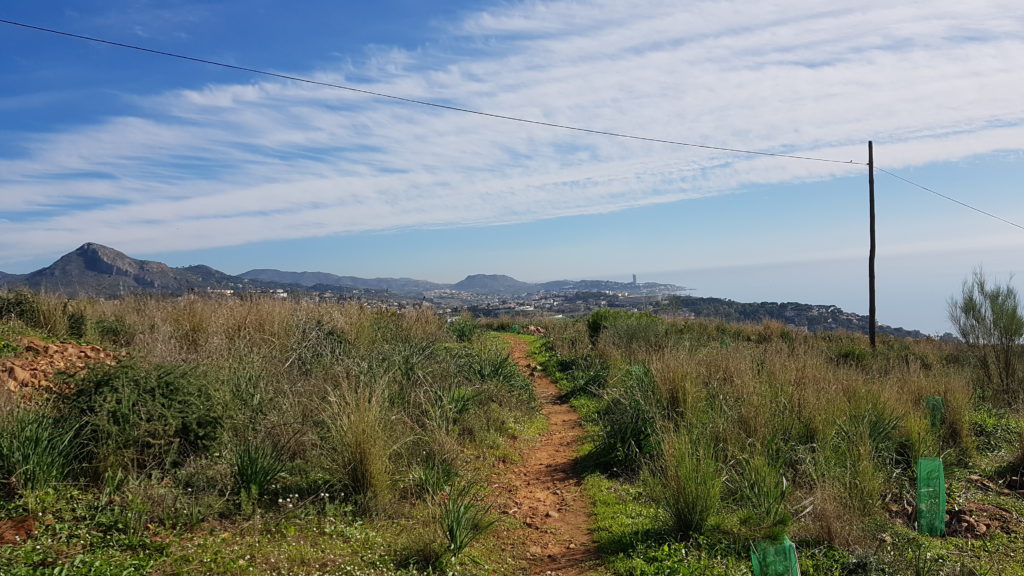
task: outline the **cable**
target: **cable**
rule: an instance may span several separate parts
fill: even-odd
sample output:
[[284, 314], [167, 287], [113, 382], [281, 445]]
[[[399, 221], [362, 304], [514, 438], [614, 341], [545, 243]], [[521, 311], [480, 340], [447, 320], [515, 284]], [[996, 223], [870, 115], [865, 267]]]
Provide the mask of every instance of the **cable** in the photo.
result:
[[943, 194], [889, 171], [875, 166], [879, 171], [889, 175], [906, 183], [919, 188], [940, 197], [1000, 221], [1023, 230], [1024, 226], [983, 210], [951, 197]]
[[504, 115], [409, 98], [343, 85], [313, 80], [296, 76], [282, 74], [159, 50], [31, 25], [10, 20], [0, 19], [0, 23], [53, 34], [169, 57], [298, 82], [343, 90], [397, 101], [498, 119], [573, 131], [656, 143], [737, 153], [811, 161], [867, 166], [864, 162], [847, 161], [806, 156], [767, 152], [692, 143], [626, 134], [559, 124]]

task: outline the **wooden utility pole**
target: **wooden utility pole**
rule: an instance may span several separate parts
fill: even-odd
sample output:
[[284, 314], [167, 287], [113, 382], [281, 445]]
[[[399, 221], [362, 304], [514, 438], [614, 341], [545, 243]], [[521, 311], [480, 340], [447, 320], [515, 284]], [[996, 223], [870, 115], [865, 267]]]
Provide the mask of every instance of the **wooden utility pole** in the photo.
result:
[[876, 347], [876, 309], [875, 286], [875, 259], [876, 251], [875, 228], [874, 172], [873, 155], [873, 143], [869, 140], [868, 145], [869, 198], [870, 243], [868, 271], [869, 283], [869, 325], [868, 330], [870, 345], [873, 351]]

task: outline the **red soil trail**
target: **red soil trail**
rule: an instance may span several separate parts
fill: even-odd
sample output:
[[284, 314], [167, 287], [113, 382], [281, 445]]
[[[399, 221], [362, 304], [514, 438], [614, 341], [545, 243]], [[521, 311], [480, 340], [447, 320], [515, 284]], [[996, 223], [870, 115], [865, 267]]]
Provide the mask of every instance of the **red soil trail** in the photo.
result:
[[512, 358], [523, 373], [529, 376], [542, 403], [542, 412], [547, 422], [547, 429], [528, 450], [520, 464], [510, 470], [500, 481], [499, 488], [508, 494], [510, 507], [507, 512], [521, 520], [526, 527], [527, 562], [530, 575], [577, 576], [588, 574], [597, 562], [598, 556], [589, 529], [591, 522], [589, 505], [583, 492], [580, 479], [574, 474], [573, 465], [583, 430], [577, 413], [568, 405], [559, 401], [560, 393], [556, 386], [528, 357], [528, 345], [521, 339], [509, 336]]

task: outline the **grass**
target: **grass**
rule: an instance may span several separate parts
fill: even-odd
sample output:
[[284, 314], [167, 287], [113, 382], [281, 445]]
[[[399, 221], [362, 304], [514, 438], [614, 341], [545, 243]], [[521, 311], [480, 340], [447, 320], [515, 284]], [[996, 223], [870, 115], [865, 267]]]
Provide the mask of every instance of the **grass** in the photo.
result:
[[[745, 326], [702, 321], [667, 321], [620, 312], [543, 324], [549, 336], [531, 346], [536, 358], [571, 397], [592, 436], [582, 460], [591, 466], [587, 492], [595, 506], [595, 531], [610, 569], [616, 574], [739, 573], [749, 569], [749, 542], [788, 534], [798, 545], [803, 574], [911, 574], [925, 565], [911, 552], [922, 543], [941, 562], [940, 573], [1020, 573], [1020, 565], [1001, 542], [1024, 544], [1024, 525], [980, 540], [922, 538], [888, 511], [914, 499], [914, 464], [920, 456], [940, 456], [945, 460], [951, 505], [986, 500], [1014, 510], [1021, 504], [1010, 496], [978, 493], [967, 477], [979, 473], [994, 481], [1021, 463], [1020, 414], [992, 405], [976, 387], [971, 365], [956, 344], [882, 338], [875, 352], [862, 336], [850, 334], [799, 334], [773, 323]], [[942, 416], [937, 417], [930, 397], [942, 397]]]
[[653, 498], [662, 508], [668, 517], [673, 534], [683, 537], [702, 534], [720, 504], [723, 480], [721, 466], [717, 459], [717, 447], [697, 429], [684, 429], [680, 428], [661, 434], [661, 451], [651, 467], [652, 471], [648, 481]]
[[497, 520], [490, 517], [491, 506], [482, 501], [482, 487], [478, 484], [463, 480], [450, 484], [440, 499], [439, 512], [439, 520], [447, 545], [449, 561], [457, 560], [469, 546], [494, 526]]
[[[504, 521], [497, 522], [468, 478], [484, 481], [500, 463], [516, 459], [515, 440], [538, 431], [537, 399], [487, 325], [463, 317], [455, 327], [428, 309], [379, 311], [356, 305], [318, 305], [271, 300], [138, 299], [75, 302], [7, 292], [0, 329], [0, 354], [17, 354], [16, 338], [74, 339], [118, 349], [123, 358], [116, 367], [97, 367], [66, 381], [74, 393], [0, 399], [0, 467], [5, 479], [0, 519], [32, 514], [39, 522], [30, 546], [0, 547], [0, 574], [264, 573], [269, 574], [512, 574], [521, 572], [523, 556]], [[547, 338], [528, 337], [532, 354], [581, 414], [589, 435], [581, 459], [585, 492], [594, 504], [594, 536], [612, 574], [742, 574], [748, 572], [750, 541], [784, 532], [797, 544], [803, 574], [910, 574], [938, 570], [939, 574], [979, 573], [1021, 575], [1022, 527], [975, 540], [920, 537], [897, 511], [913, 497], [914, 463], [919, 456], [943, 456], [950, 505], [990, 504], [1024, 517], [1024, 500], [985, 490], [969, 477], [978, 473], [994, 483], [1021, 470], [1023, 415], [981, 394], [970, 356], [955, 344], [880, 339], [876, 352], [855, 334], [799, 334], [777, 324], [743, 325], [698, 321], [669, 321], [623, 312], [595, 319], [542, 322]], [[944, 399], [941, 419], [925, 407], [928, 397]]]
[[58, 418], [46, 410], [45, 406], [30, 407], [15, 407], [0, 415], [0, 475], [10, 483], [10, 487], [14, 492], [31, 493], [50, 488], [68, 479], [79, 463], [82, 448], [78, 440], [78, 427]]
[[[444, 566], [465, 574], [512, 574], [520, 563], [488, 528], [492, 519], [478, 493], [461, 487], [459, 478], [488, 478], [498, 460], [514, 456], [513, 438], [535, 433], [538, 414], [532, 390], [498, 342], [465, 318], [455, 330], [429, 308], [400, 311], [371, 310], [361, 305], [316, 305], [286, 301], [131, 298], [117, 301], [67, 301], [27, 293], [3, 293], [0, 327], [4, 354], [16, 354], [15, 339], [31, 334], [52, 341], [74, 339], [119, 350], [122, 359], [113, 367], [94, 366], [82, 375], [65, 377], [70, 394], [36, 393], [28, 405], [5, 395], [0, 403], [0, 471], [6, 477], [0, 519], [31, 513], [39, 520], [30, 546], [0, 547], [0, 574], [167, 574], [187, 572], [210, 574], [434, 574]], [[449, 530], [440, 523], [442, 501], [447, 508]]]

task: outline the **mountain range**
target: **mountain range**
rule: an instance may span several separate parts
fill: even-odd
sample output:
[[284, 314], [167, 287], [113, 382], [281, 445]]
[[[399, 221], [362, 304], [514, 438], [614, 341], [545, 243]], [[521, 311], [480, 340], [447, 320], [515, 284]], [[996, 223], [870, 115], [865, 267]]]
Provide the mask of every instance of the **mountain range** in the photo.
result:
[[0, 285], [12, 288], [24, 287], [74, 297], [114, 297], [130, 293], [182, 294], [193, 290], [226, 289], [257, 291], [276, 289], [316, 292], [332, 291], [385, 292], [418, 297], [428, 292], [443, 290], [484, 295], [522, 295], [550, 291], [600, 290], [637, 294], [680, 292], [686, 289], [679, 286], [649, 282], [637, 284], [597, 280], [565, 280], [536, 284], [523, 282], [509, 276], [477, 274], [468, 276], [455, 284], [444, 284], [409, 278], [363, 278], [320, 272], [290, 272], [271, 269], [256, 269], [234, 276], [204, 265], [172, 267], [160, 262], [135, 259], [113, 248], [90, 242], [63, 256], [51, 265], [27, 274], [9, 274], [0, 272]]
[[[234, 276], [205, 265], [172, 267], [160, 262], [134, 259], [112, 248], [94, 243], [86, 243], [46, 267], [27, 274], [0, 273], [0, 288], [26, 288], [69, 297], [115, 297], [136, 293], [179, 295], [194, 291], [230, 289], [239, 292], [264, 292], [274, 290], [315, 293], [393, 301], [404, 299], [406, 303], [429, 300], [449, 310], [469, 307], [483, 315], [514, 313], [518, 310], [534, 310], [532, 303], [538, 294], [546, 294], [537, 301], [546, 302], [548, 313], [580, 314], [602, 306], [627, 308], [646, 307], [660, 313], [746, 322], [775, 320], [810, 331], [845, 330], [865, 332], [868, 318], [831, 306], [794, 303], [743, 303], [715, 298], [685, 296], [687, 289], [676, 285], [655, 283], [628, 283], [600, 280], [565, 280], [533, 284], [504, 275], [475, 274], [453, 284], [443, 284], [408, 278], [363, 278], [319, 272], [291, 272], [269, 269], [256, 269]], [[918, 331], [879, 325], [879, 332], [903, 338], [918, 338], [926, 336]], [[659, 296], [648, 302], [649, 295]]]

